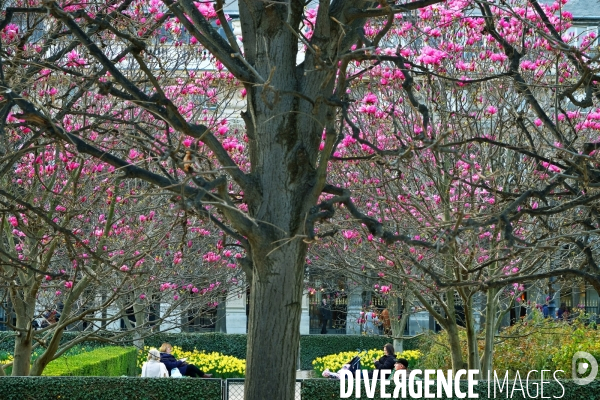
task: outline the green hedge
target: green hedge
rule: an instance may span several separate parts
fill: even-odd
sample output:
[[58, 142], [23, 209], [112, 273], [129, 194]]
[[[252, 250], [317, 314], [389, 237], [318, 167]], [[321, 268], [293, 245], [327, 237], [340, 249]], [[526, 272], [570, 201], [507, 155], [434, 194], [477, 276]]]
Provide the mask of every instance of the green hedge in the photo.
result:
[[[79, 377], [0, 377], [0, 395], [3, 400], [47, 400], [61, 398], [76, 400], [100, 400], [127, 399], [158, 400], [172, 398], [180, 400], [213, 400], [221, 398], [221, 380], [204, 379], [153, 379], [131, 378]], [[321, 379], [312, 379], [302, 381], [302, 399], [311, 400], [331, 400], [340, 398], [340, 381]], [[579, 386], [570, 381], [560, 381], [564, 387], [564, 400], [600, 399], [600, 382], [596, 381], [586, 386]], [[561, 395], [563, 390], [555, 381], [544, 384], [544, 397], [557, 398]], [[479, 382], [475, 389], [481, 399], [487, 399], [487, 382]], [[526, 400], [521, 391], [515, 391], [511, 397], [515, 400]], [[507, 398], [505, 394], [496, 393], [496, 399]], [[466, 392], [467, 383], [463, 381], [461, 385], [463, 392]], [[393, 386], [388, 386], [388, 393], [393, 393]], [[453, 400], [458, 398], [443, 397], [440, 399]], [[366, 398], [363, 386], [361, 398]], [[375, 399], [380, 399], [377, 387]], [[356, 398], [354, 392], [351, 398]]]
[[[175, 346], [181, 347], [184, 351], [191, 351], [195, 348], [209, 352], [215, 351], [242, 359], [246, 358], [246, 334], [200, 333], [157, 333], [145, 339], [145, 345], [158, 348], [164, 342], [168, 342]], [[344, 351], [353, 351], [357, 349], [367, 349], [382, 348], [385, 343], [392, 342], [390, 338], [375, 336], [347, 335], [302, 335], [300, 341], [300, 355], [301, 369], [312, 369], [312, 362], [315, 358]], [[13, 333], [8, 332], [0, 332], [0, 350], [5, 350], [12, 353], [14, 349]], [[420, 338], [404, 340], [404, 350], [410, 350], [419, 349]], [[87, 347], [94, 347], [107, 346], [102, 342], [86, 341], [82, 343]], [[64, 332], [63, 341], [69, 340], [76, 336], [78, 332]], [[6, 345], [10, 341], [10, 346]]]
[[[0, 331], [0, 351], [6, 351], [12, 354], [14, 351], [14, 332], [10, 331]], [[85, 341], [79, 344], [89, 348], [103, 347], [110, 346], [114, 346], [118, 344], [108, 342], [94, 341]], [[79, 336], [79, 332], [71, 331], [63, 332], [61, 340], [61, 344], [67, 343], [69, 341]], [[124, 342], [123, 341], [123, 345], [131, 345], [131, 340], [128, 341]], [[100, 335], [103, 336], [110, 337], [108, 334], [106, 335]]]
[[136, 378], [78, 377], [6, 377], [0, 379], [0, 398], [4, 400], [54, 400], [58, 399], [81, 400], [162, 400], [167, 399], [188, 400], [214, 400], [221, 399], [221, 380], [209, 379], [170, 379]]
[[[385, 344], [393, 342], [390, 338], [375, 336], [347, 335], [306, 335], [301, 336], [300, 345], [301, 356], [300, 357], [301, 369], [307, 370], [312, 368], [312, 362], [315, 358], [346, 351], [355, 351], [358, 349], [382, 349]], [[418, 339], [408, 339], [403, 342], [404, 350], [413, 350], [418, 348]]]
[[[551, 382], [544, 384], [544, 398], [560, 398], [563, 400], [588, 400], [600, 398], [600, 381], [597, 380], [588, 385], [583, 386], [577, 385], [571, 381], [560, 381], [564, 388], [564, 396], [561, 397], [563, 390], [560, 385], [553, 380]], [[302, 399], [317, 400], [325, 400], [340, 399], [340, 381], [328, 379], [311, 379], [309, 380], [304, 380], [301, 387]], [[501, 394], [497, 391], [494, 398], [493, 387], [488, 398], [488, 387], [486, 381], [480, 381], [474, 389], [475, 393], [479, 394], [479, 399], [502, 399], [511, 398], [514, 400], [522, 400], [534, 398], [541, 398], [539, 392], [537, 396], [531, 397], [527, 396], [526, 390], [524, 398], [523, 392], [516, 390], [511, 394], [506, 395], [506, 391]], [[388, 394], [393, 394], [394, 386], [393, 382], [385, 389]], [[467, 394], [467, 382], [461, 381], [461, 391]], [[378, 385], [373, 399], [377, 400], [381, 399]], [[451, 398], [444, 396], [435, 398], [438, 399], [452, 400], [458, 399], [455, 395]], [[366, 399], [364, 384], [361, 388], [361, 398]], [[535, 389], [530, 385], [530, 391], [533, 396], [535, 393]], [[432, 385], [430, 392], [436, 393], [435, 385]], [[350, 398], [352, 399], [356, 398], [355, 388]], [[510, 382], [509, 385], [511, 392], [514, 384]], [[522, 384], [525, 385], [524, 379]]]
[[107, 347], [68, 357], [61, 357], [49, 363], [43, 372], [44, 376], [131, 376], [136, 375], [137, 369], [136, 363], [137, 353], [137, 349], [130, 347], [126, 348], [122, 347]]
[[[246, 334], [198, 333], [169, 333], [159, 333], [145, 340], [145, 345], [158, 348], [164, 342], [168, 342], [175, 346], [179, 346], [186, 351], [190, 351], [194, 348], [208, 352], [214, 351], [244, 359], [246, 358]], [[302, 335], [300, 339], [300, 357], [301, 369], [312, 369], [312, 362], [315, 358], [343, 351], [353, 351], [359, 348], [364, 349], [382, 348], [385, 344], [391, 342], [390, 338], [375, 336], [347, 335]], [[404, 350], [418, 349], [418, 339], [404, 340]]]
[[191, 351], [195, 349], [204, 350], [208, 353], [213, 352], [217, 352], [242, 359], [246, 358], [246, 334], [201, 333], [159, 333], [145, 339], [144, 344], [147, 346], [159, 348], [162, 343], [169, 342], [171, 345], [180, 347], [185, 351]]

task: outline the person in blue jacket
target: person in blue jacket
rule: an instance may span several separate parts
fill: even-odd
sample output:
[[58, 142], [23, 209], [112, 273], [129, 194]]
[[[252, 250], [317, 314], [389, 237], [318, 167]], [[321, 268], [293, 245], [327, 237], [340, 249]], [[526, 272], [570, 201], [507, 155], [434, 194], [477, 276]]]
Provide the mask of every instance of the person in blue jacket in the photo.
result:
[[180, 371], [183, 376], [206, 378], [210, 378], [213, 376], [210, 374], [206, 374], [196, 366], [192, 364], [188, 364], [185, 359], [178, 360], [171, 354], [173, 347], [168, 343], [163, 343], [160, 348], [160, 360], [166, 367], [168, 371], [170, 377], [172, 369], [176, 368]]

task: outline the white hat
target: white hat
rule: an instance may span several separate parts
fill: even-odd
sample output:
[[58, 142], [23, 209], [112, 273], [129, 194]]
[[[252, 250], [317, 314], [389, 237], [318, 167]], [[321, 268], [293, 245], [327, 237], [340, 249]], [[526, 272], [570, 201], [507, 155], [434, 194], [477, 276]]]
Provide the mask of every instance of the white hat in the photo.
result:
[[157, 349], [153, 348], [149, 350], [149, 358], [160, 359], [160, 353]]

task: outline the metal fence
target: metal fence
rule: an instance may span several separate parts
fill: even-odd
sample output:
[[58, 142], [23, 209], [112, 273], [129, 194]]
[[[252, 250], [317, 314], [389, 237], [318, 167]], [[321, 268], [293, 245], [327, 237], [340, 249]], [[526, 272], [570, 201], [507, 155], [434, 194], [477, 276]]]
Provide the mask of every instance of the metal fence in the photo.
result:
[[[222, 386], [223, 400], [244, 400], [244, 385], [245, 379], [239, 378], [235, 379], [227, 379], [223, 380]], [[301, 400], [301, 387], [303, 379], [296, 379], [295, 390], [295, 400]]]

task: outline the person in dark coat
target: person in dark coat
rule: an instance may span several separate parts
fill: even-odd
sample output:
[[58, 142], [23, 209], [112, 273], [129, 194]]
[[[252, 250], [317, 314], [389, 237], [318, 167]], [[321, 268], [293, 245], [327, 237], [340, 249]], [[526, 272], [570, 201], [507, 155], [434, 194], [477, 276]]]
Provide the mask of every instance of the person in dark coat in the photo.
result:
[[210, 378], [212, 377], [212, 374], [206, 374], [196, 366], [192, 364], [188, 364], [184, 359], [178, 360], [171, 354], [172, 346], [168, 343], [163, 343], [160, 348], [160, 362], [165, 364], [170, 377], [172, 369], [176, 368], [180, 371], [182, 375], [191, 377]]
[[328, 304], [326, 299], [324, 298], [321, 303], [319, 310], [321, 316], [321, 320], [322, 324], [321, 334], [326, 334], [327, 332], [327, 327], [328, 323], [332, 318], [332, 314], [330, 305]]
[[[395, 359], [396, 359], [394, 347], [390, 342], [384, 346], [384, 354], [379, 360], [373, 359], [374, 364], [376, 370], [394, 370]], [[369, 374], [369, 376], [372, 376], [372, 370]]]
[[548, 304], [544, 304], [542, 307], [542, 310], [543, 318], [548, 318], [550, 317], [550, 313]]
[[559, 320], [563, 320], [563, 315], [567, 309], [567, 308], [565, 303], [561, 303], [559, 308], [557, 312], [557, 319]]

